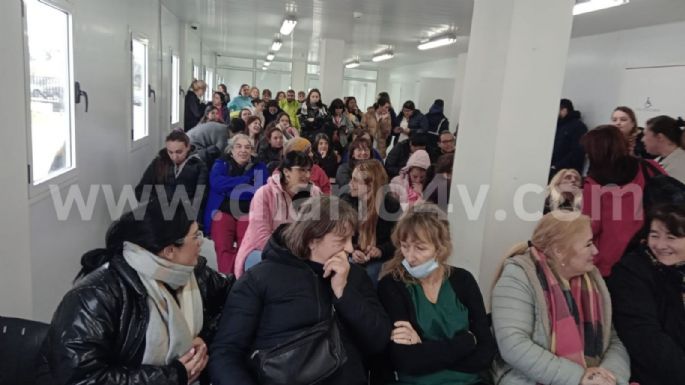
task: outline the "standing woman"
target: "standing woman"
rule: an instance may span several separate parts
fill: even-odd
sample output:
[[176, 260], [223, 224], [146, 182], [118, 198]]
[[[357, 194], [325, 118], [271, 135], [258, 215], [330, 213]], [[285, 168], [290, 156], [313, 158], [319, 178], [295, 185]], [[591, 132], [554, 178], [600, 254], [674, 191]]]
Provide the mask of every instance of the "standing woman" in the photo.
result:
[[395, 227], [392, 237], [397, 249], [392, 259], [384, 267], [378, 290], [380, 299], [394, 324], [389, 351], [389, 358], [396, 375], [396, 381], [388, 382], [395, 384], [430, 385], [435, 384], [468, 385], [485, 383], [479, 374], [489, 368], [497, 349], [479, 287], [472, 275], [466, 270], [448, 265], [447, 260], [452, 254], [449, 226], [446, 215], [434, 204], [425, 203], [410, 208]]
[[215, 162], [210, 175], [208, 200], [204, 218], [205, 230], [210, 233], [214, 242], [219, 271], [223, 273], [233, 273], [236, 256], [248, 226], [248, 215], [251, 201], [257, 189], [264, 185], [268, 176], [268, 172], [265, 165], [252, 156], [252, 145], [249, 138], [244, 134], [236, 134], [230, 139], [224, 156]]
[[301, 135], [313, 143], [316, 134], [320, 133], [324, 126], [328, 114], [326, 105], [321, 100], [321, 94], [318, 89], [314, 88], [308, 94], [305, 101], [301, 106], [297, 113], [298, 119], [301, 126]]
[[630, 155], [625, 138], [616, 126], [605, 125], [597, 127], [584, 135], [581, 141], [590, 162], [590, 167], [583, 186], [583, 202], [582, 213], [592, 218], [592, 231], [599, 252], [594, 261], [602, 275], [606, 277], [610, 275], [612, 267], [624, 253], [630, 241], [643, 225], [642, 198], [647, 179], [657, 173], [665, 173], [657, 163], [651, 160], [642, 160]]
[[349, 96], [345, 102], [346, 109], [346, 113], [348, 116], [348, 118], [354, 127], [356, 128], [360, 127], [363, 119], [364, 114], [359, 108], [357, 104], [356, 98], [353, 96]]
[[682, 140], [684, 136], [682, 128], [679, 126], [678, 121], [668, 116], [663, 115], [652, 118], [647, 121], [645, 133], [642, 140], [648, 152], [659, 157], [657, 160], [665, 169], [668, 174], [685, 184], [685, 151], [681, 146]]
[[395, 246], [392, 241], [391, 235], [397, 221], [402, 214], [402, 210], [399, 203], [393, 194], [390, 194], [387, 188], [387, 175], [383, 166], [380, 161], [373, 159], [360, 161], [355, 167], [349, 186], [349, 193], [343, 193], [340, 198], [351, 204], [358, 212], [359, 225], [353, 241], [355, 251], [351, 254], [353, 262], [364, 266], [375, 285], [377, 283], [382, 264], [390, 259], [395, 253]]
[[495, 383], [511, 385], [627, 385], [630, 375], [630, 364], [627, 352], [613, 328], [611, 300], [603, 278], [593, 263], [593, 257], [599, 252], [593, 243], [593, 236], [589, 217], [573, 212], [553, 211], [542, 218], [533, 232], [531, 241], [516, 245], [509, 253], [502, 265], [492, 292], [492, 323], [500, 354], [493, 367]]
[[74, 287], [65, 295], [54, 314], [41, 351], [42, 358], [47, 364], [55, 384], [150, 385], [162, 384], [175, 385], [195, 384], [208, 361], [207, 346], [213, 339], [225, 300], [233, 280], [215, 272], [207, 266], [205, 258], [199, 256], [203, 235], [194, 219], [188, 216], [182, 204], [170, 210], [155, 200], [125, 214], [111, 225], [106, 235], [106, 249], [97, 249], [84, 254], [81, 260], [82, 267]]
[[648, 231], [639, 248], [627, 254], [615, 265], [608, 283], [614, 308], [614, 319], [617, 332], [630, 354], [633, 379], [643, 385], [681, 385], [685, 383], [685, 318], [683, 290], [683, 278], [685, 274], [685, 208], [681, 205], [670, 204], [656, 208], [649, 214], [645, 229]]
[[201, 101], [206, 91], [207, 85], [203, 80], [194, 80], [191, 84], [185, 96], [184, 111], [184, 130], [187, 131], [196, 126], [200, 121], [204, 113], [206, 105]]
[[249, 256], [250, 262], [261, 260], [261, 253], [269, 238], [280, 224], [293, 222], [297, 210], [294, 204], [309, 197], [322, 195], [319, 188], [312, 184], [310, 179], [313, 162], [308, 154], [301, 152], [294, 151], [287, 154], [275, 173], [269, 177], [265, 185], [257, 190], [250, 204], [249, 219], [248, 227], [237, 255], [234, 270], [237, 277], [241, 276], [250, 265], [245, 266]]
[[[180, 130], [173, 130], [166, 138], [164, 149], [160, 150], [157, 156], [149, 165], [135, 189], [135, 194], [138, 201], [146, 201], [150, 199], [164, 199], [159, 195], [164, 192], [167, 201], [176, 195], [183, 199], [188, 198], [193, 203], [193, 207], [199, 211], [201, 201], [204, 196], [208, 178], [206, 163], [196, 154], [187, 134]], [[200, 212], [196, 217], [200, 218]]]
[[652, 158], [645, 150], [644, 144], [642, 141], [644, 134], [642, 129], [638, 126], [636, 116], [634, 112], [631, 108], [624, 106], [619, 106], [614, 109], [611, 116], [611, 124], [617, 126], [628, 142], [628, 149], [630, 154], [636, 156], [646, 158]]

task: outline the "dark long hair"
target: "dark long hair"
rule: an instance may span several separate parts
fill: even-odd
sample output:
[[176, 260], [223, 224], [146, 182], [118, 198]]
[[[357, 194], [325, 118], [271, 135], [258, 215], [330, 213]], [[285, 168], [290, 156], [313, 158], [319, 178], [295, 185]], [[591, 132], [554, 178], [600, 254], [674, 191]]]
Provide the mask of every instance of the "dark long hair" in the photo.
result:
[[590, 164], [588, 175], [601, 185], [613, 184], [624, 185], [632, 180], [635, 176], [638, 170], [638, 160], [630, 155], [627, 140], [618, 128], [612, 125], [601, 125], [585, 134], [581, 139], [581, 144], [587, 154]]
[[647, 129], [653, 132], [654, 135], [661, 134], [674, 144], [678, 146], [682, 145], [683, 130], [680, 128], [677, 120], [669, 116], [662, 115], [649, 119], [646, 123]]
[[182, 202], [177, 205], [161, 204], [158, 199], [152, 199], [151, 201], [132, 210], [122, 215], [119, 220], [113, 222], [106, 233], [105, 248], [95, 249], [84, 254], [81, 258], [82, 267], [75, 280], [85, 276], [111, 260], [114, 256], [122, 254], [124, 241], [128, 241], [142, 247], [155, 255], [170, 245], [182, 245], [179, 241], [185, 237], [195, 221], [191, 213], [187, 212], [186, 207], [190, 207], [190, 202]]
[[[155, 168], [156, 184], [165, 184], [173, 164], [171, 159], [165, 149], [164, 149], [159, 157], [155, 161]], [[181, 130], [178, 129], [174, 130], [166, 137], [165, 142], [181, 142], [185, 144], [185, 146], [190, 146], [190, 140], [187, 134]]]

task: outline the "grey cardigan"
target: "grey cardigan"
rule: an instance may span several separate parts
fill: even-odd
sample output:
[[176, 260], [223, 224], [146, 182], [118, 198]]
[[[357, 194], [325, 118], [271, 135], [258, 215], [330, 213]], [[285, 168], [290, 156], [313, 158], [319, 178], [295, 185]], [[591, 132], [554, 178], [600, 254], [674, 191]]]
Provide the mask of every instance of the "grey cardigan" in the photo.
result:
[[[583, 367], [567, 359], [556, 356], [550, 350], [551, 329], [546, 302], [543, 291], [536, 274], [535, 267], [530, 254], [513, 256], [505, 261], [503, 271], [493, 290], [492, 297], [492, 320], [495, 335], [499, 349], [499, 356], [494, 360], [492, 372], [496, 385], [533, 385], [537, 383], [549, 385], [578, 385], [585, 371]], [[603, 333], [605, 350], [600, 366], [612, 372], [617, 378], [617, 385], [627, 385], [630, 375], [630, 364], [627, 352], [614, 330], [611, 321], [612, 317], [611, 300], [605, 284], [597, 269], [589, 273], [602, 295], [605, 321]]]

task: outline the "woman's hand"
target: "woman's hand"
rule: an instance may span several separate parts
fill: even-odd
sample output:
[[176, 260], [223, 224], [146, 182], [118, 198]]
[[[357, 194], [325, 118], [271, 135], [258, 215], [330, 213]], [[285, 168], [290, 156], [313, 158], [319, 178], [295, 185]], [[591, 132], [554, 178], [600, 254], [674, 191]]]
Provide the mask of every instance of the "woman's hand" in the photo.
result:
[[207, 346], [201, 338], [197, 337], [192, 342], [192, 347], [186, 354], [179, 358], [179, 360], [184, 366], [186, 368], [188, 380], [188, 384], [194, 383], [199, 377], [201, 373], [205, 368], [208, 362], [208, 353]]
[[360, 250], [354, 250], [352, 254], [352, 258], [353, 262], [360, 264], [362, 264], [366, 262], [367, 261], [367, 257], [365, 253]]
[[580, 385], [616, 385], [616, 378], [613, 373], [606, 369], [599, 367], [592, 367], [586, 369], [584, 374], [581, 380]]
[[398, 321], [394, 323], [394, 328], [391, 335], [391, 340], [395, 343], [403, 345], [412, 345], [422, 343], [421, 339], [417, 332], [414, 329], [410, 322], [406, 321]]
[[350, 265], [347, 256], [346, 252], [342, 251], [329, 259], [324, 265], [324, 272], [323, 277], [326, 278], [331, 277], [331, 287], [336, 297], [341, 298], [345, 288], [350, 269]]
[[367, 258], [370, 259], [380, 258], [382, 255], [382, 251], [377, 247], [371, 245], [367, 247], [366, 254]]

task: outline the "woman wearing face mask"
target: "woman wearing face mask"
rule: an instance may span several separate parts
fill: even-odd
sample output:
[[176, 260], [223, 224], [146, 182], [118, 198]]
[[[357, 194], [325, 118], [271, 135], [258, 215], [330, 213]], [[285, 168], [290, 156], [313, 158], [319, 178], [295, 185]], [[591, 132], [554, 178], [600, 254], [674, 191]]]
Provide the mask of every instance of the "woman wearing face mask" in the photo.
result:
[[429, 154], [424, 150], [416, 150], [409, 158], [405, 167], [402, 168], [399, 175], [393, 178], [391, 182], [393, 191], [397, 193], [400, 201], [404, 207], [410, 206], [423, 201], [423, 192], [425, 188], [429, 183], [431, 179], [428, 174], [431, 166]]
[[223, 273], [233, 273], [236, 256], [248, 226], [248, 216], [250, 203], [257, 189], [264, 185], [269, 174], [266, 166], [252, 156], [252, 145], [250, 139], [244, 134], [237, 134], [230, 139], [224, 156], [216, 161], [211, 172], [209, 182], [209, 193], [204, 217], [205, 229], [213, 238], [219, 271]]
[[564, 210], [581, 211], [582, 207], [582, 179], [579, 173], [574, 169], [560, 169], [550, 182], [546, 190], [547, 197], [545, 204], [545, 214], [553, 210], [561, 209]]
[[648, 214], [645, 230], [647, 231], [646, 238], [638, 249], [628, 253], [614, 267], [608, 283], [614, 310], [614, 322], [619, 336], [630, 354], [633, 379], [643, 385], [680, 385], [685, 383], [685, 331], [684, 292], [683, 279], [685, 275], [685, 207], [672, 204], [656, 208]]
[[184, 130], [187, 131], [196, 126], [202, 117], [205, 110], [206, 104], [202, 102], [207, 86], [205, 82], [201, 80], [193, 80], [185, 97], [184, 108]]
[[340, 198], [351, 204], [358, 212], [359, 226], [353, 240], [355, 249], [351, 256], [352, 261], [365, 267], [374, 284], [378, 281], [378, 277], [383, 263], [390, 259], [395, 254], [395, 247], [391, 239], [391, 235], [396, 222], [402, 214], [399, 202], [387, 189], [387, 175], [381, 162], [374, 159], [361, 161], [355, 166], [349, 186], [349, 193], [343, 193]]
[[493, 367], [495, 383], [514, 385], [627, 385], [630, 375], [630, 364], [627, 352], [613, 329], [611, 300], [603, 279], [593, 262], [593, 258], [598, 252], [594, 245], [590, 219], [576, 212], [552, 211], [544, 216], [537, 225], [529, 242], [516, 245], [509, 253], [502, 265], [492, 292], [492, 322], [500, 353]]
[[87, 253], [80, 259], [83, 266], [74, 288], [65, 295], [54, 315], [42, 348], [42, 357], [47, 364], [53, 380], [51, 384], [82, 384], [95, 383], [104, 385], [155, 384], [183, 385], [196, 384], [208, 360], [207, 345], [212, 340], [221, 311], [233, 279], [228, 279], [210, 269], [199, 254], [203, 236], [193, 218], [189, 218], [182, 204], [170, 211], [156, 200], [125, 214], [110, 226], [106, 238], [106, 249], [98, 249]]
[[396, 225], [392, 238], [397, 250], [393, 258], [384, 267], [378, 289], [379, 296], [394, 325], [389, 350], [391, 363], [396, 373], [396, 380], [387, 383], [426, 385], [433, 384], [469, 385], [482, 383], [479, 373], [488, 369], [496, 352], [495, 341], [491, 333], [481, 293], [476, 281], [468, 271], [448, 265], [447, 260], [453, 251], [446, 215], [435, 204], [424, 203], [412, 207]]
[[301, 106], [297, 113], [301, 128], [301, 135], [306, 138], [311, 142], [313, 142], [316, 135], [321, 132], [328, 115], [327, 107], [321, 100], [321, 94], [318, 89], [312, 89], [307, 96], [306, 100]]
[[[356, 214], [350, 206], [337, 198], [327, 196], [311, 198], [304, 202], [294, 222], [277, 228], [264, 248], [263, 261], [244, 274], [230, 293], [217, 335], [211, 347], [210, 373], [213, 385], [250, 385], [268, 383], [259, 378], [255, 370], [261, 353], [291, 341], [297, 334], [333, 317], [339, 321], [342, 344], [347, 360], [331, 374], [315, 383], [325, 385], [362, 385], [368, 382], [364, 359], [369, 355], [379, 353], [385, 348], [390, 334], [390, 323], [376, 295], [369, 279], [360, 267], [348, 264], [347, 256], [352, 250], [351, 238], [356, 226]], [[290, 357], [295, 364], [299, 357]], [[293, 367], [297, 375], [299, 367]], [[278, 378], [285, 382], [289, 378]]]
[[197, 218], [201, 218], [199, 211], [208, 180], [208, 174], [205, 162], [196, 154], [188, 136], [183, 131], [174, 130], [167, 137], [165, 147], [151, 163], [145, 171], [139, 183], [135, 189], [135, 195], [139, 202], [145, 202], [155, 198], [170, 200], [176, 195], [182, 199], [189, 199], [198, 213]]
[[[320, 189], [311, 183], [311, 170], [313, 162], [308, 154], [301, 152], [294, 151], [285, 155], [283, 160], [276, 172], [269, 177], [265, 185], [257, 190], [250, 205], [249, 218], [249, 224], [236, 258], [234, 273], [239, 277], [256, 261], [261, 260], [261, 253], [268, 239], [281, 224], [292, 222], [295, 217], [296, 209], [295, 205], [300, 203], [307, 198], [321, 195]], [[249, 257], [250, 264], [246, 266]]]

